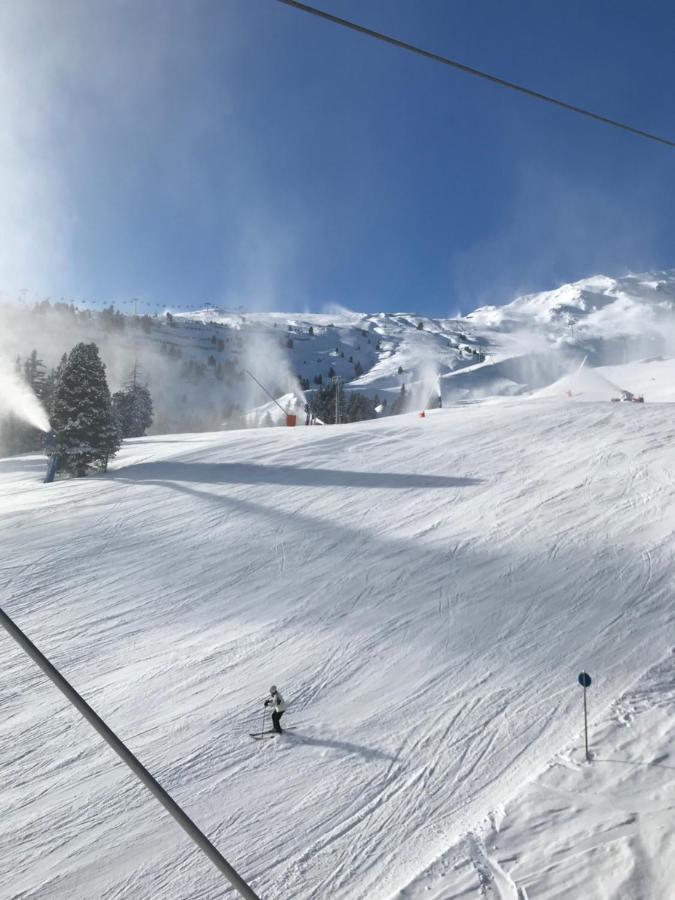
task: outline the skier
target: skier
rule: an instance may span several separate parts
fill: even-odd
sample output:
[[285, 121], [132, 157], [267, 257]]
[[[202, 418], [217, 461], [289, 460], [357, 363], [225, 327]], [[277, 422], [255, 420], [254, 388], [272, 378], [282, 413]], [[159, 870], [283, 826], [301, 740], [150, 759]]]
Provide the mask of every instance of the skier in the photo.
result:
[[272, 685], [270, 688], [270, 697], [263, 702], [265, 706], [273, 705], [272, 720], [274, 729], [276, 733], [281, 734], [283, 733], [280, 723], [280, 719], [286, 709], [286, 705], [276, 686]]

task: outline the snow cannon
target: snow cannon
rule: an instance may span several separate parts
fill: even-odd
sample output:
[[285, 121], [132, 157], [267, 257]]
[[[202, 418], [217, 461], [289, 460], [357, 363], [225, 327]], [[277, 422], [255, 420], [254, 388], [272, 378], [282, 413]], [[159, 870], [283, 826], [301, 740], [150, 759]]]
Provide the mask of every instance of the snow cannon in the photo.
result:
[[294, 427], [297, 423], [297, 416], [289, 412], [289, 410], [284, 408], [265, 386], [247, 369], [245, 371], [251, 378], [276, 405], [281, 410], [285, 417], [285, 424], [289, 427]]
[[52, 483], [58, 470], [59, 460], [59, 454], [56, 445], [55, 437], [53, 432], [47, 432], [43, 438], [43, 446], [48, 457], [47, 471], [43, 483]]

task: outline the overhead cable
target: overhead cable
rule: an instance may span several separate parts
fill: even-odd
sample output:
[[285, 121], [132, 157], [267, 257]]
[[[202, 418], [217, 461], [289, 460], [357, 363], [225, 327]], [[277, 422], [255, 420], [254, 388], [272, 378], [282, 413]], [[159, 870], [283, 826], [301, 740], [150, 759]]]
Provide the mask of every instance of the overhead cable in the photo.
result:
[[374, 39], [418, 55], [428, 59], [525, 95], [627, 132], [651, 141], [675, 148], [675, 142], [591, 111], [524, 86], [501, 78], [446, 57], [332, 14], [296, 0], [277, 0], [275, 1]]

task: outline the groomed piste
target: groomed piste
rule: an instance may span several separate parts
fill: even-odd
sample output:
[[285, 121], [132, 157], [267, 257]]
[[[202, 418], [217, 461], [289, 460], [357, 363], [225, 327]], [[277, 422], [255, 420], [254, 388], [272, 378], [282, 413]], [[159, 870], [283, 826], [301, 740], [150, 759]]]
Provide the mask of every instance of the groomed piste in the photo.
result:
[[[577, 671], [593, 671], [593, 709], [598, 715], [669, 652], [672, 642], [673, 525], [675, 518], [672, 406], [571, 402], [565, 397], [505, 400], [336, 428], [274, 429], [129, 440], [108, 475], [41, 485], [42, 457], [0, 460], [2, 498], [0, 583], [5, 607], [265, 898], [391, 898], [494, 810], [511, 801], [562, 747], [581, 742]], [[2, 792], [0, 824], [0, 895], [8, 897], [228, 897], [219, 875], [22, 653], [3, 637], [0, 657]], [[295, 733], [274, 741], [251, 742], [270, 682], [282, 687]]]

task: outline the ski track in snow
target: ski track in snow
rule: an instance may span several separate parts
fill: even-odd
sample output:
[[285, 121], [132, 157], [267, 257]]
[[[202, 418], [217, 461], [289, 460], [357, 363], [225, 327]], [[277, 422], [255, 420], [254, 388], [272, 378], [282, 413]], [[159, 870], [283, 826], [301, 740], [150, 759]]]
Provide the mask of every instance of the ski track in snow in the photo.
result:
[[551, 759], [538, 776], [504, 807], [503, 803], [396, 896], [403, 898], [425, 897], [429, 900], [451, 900], [462, 897], [485, 897], [494, 900], [522, 900], [587, 897], [600, 900], [670, 900], [672, 893], [673, 828], [675, 773], [675, 720], [671, 714], [675, 695], [675, 650], [639, 679], [633, 687], [597, 717], [590, 730], [591, 764], [585, 761], [582, 741]]
[[[670, 457], [672, 407], [513, 400], [348, 426], [147, 438], [129, 441], [107, 476], [42, 486], [43, 459], [0, 460], [0, 588], [5, 608], [92, 704], [264, 898], [389, 898], [520, 789], [578, 732], [576, 673], [594, 671], [594, 706], [602, 711], [670, 648], [675, 469]], [[3, 786], [0, 803], [0, 896], [4, 898], [210, 898], [232, 896], [221, 877], [24, 655], [1, 635], [0, 750]], [[274, 681], [292, 703], [286, 717], [298, 730], [278, 740], [252, 742], [247, 733], [260, 729], [263, 695]], [[501, 885], [496, 896], [520, 898], [511, 880], [475, 838], [469, 855], [484, 884]]]

